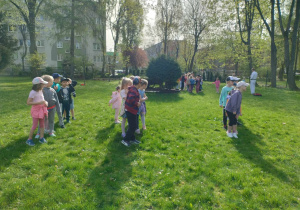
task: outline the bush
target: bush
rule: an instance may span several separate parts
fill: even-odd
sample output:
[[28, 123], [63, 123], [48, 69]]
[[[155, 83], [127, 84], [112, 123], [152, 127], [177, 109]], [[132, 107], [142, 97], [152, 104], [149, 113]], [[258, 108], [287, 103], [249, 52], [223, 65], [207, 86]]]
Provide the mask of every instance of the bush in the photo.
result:
[[158, 84], [162, 89], [164, 82], [166, 88], [169, 89], [173, 88], [177, 83], [177, 79], [180, 78], [181, 74], [181, 70], [179, 64], [174, 60], [170, 58], [168, 58], [164, 55], [162, 55], [157, 58], [150, 61], [149, 65], [146, 72], [146, 75], [153, 85]]

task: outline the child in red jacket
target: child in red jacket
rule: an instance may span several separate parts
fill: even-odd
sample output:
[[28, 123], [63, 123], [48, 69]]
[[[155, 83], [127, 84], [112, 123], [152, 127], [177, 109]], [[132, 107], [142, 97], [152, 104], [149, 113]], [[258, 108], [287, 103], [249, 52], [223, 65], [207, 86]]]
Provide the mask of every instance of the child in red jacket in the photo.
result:
[[138, 77], [134, 77], [133, 82], [133, 86], [128, 87], [128, 91], [127, 96], [125, 103], [125, 110], [128, 122], [128, 129], [126, 133], [125, 138], [120, 142], [123, 144], [128, 147], [133, 143], [135, 144], [139, 144], [141, 142], [137, 140], [136, 140], [134, 135], [135, 131], [137, 128], [137, 114], [139, 110], [139, 108], [141, 104], [139, 100], [140, 100], [140, 95], [138, 91], [140, 87], [140, 78]]

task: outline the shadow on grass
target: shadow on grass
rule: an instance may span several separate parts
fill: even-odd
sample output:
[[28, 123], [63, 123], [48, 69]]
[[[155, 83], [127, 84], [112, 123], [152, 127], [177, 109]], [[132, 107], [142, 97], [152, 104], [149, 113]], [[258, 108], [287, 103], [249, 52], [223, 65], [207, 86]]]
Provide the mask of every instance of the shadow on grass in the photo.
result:
[[252, 162], [263, 170], [263, 171], [268, 173], [272, 175], [285, 182], [292, 182], [286, 174], [281, 170], [275, 167], [273, 163], [269, 161], [264, 159], [262, 152], [256, 145], [258, 144], [262, 145], [266, 145], [265, 144], [261, 139], [263, 138], [259, 135], [254, 134], [246, 127], [244, 126], [240, 128], [239, 134], [239, 138], [237, 139], [233, 139], [232, 143], [236, 148], [244, 157], [245, 158]]
[[[96, 196], [97, 209], [107, 209], [114, 208], [118, 209], [118, 206], [123, 199], [124, 193], [121, 188], [129, 180], [132, 175], [132, 166], [131, 162], [132, 162], [137, 158], [133, 152], [139, 147], [133, 145], [128, 148], [121, 144], [121, 138], [118, 132], [107, 145], [107, 152], [105, 157], [101, 163], [90, 173], [89, 178], [85, 187], [93, 189], [97, 197]], [[100, 135], [101, 131], [97, 134]]]
[[[25, 136], [16, 140], [12, 140], [12, 142], [5, 146], [0, 148], [0, 170], [1, 172], [4, 168], [9, 166], [14, 159], [18, 159], [23, 153], [32, 148], [32, 147], [27, 145], [26, 142], [28, 136]], [[41, 145], [38, 141], [37, 139], [34, 139], [35, 144], [34, 148], [38, 147]]]
[[[96, 137], [96, 139], [98, 143], [102, 143], [103, 141], [108, 140], [106, 139], [110, 136], [109, 135], [114, 128], [116, 124], [114, 123], [113, 123], [108, 127], [106, 127], [98, 131], [98, 133]], [[121, 139], [121, 134], [119, 134], [119, 139]]]

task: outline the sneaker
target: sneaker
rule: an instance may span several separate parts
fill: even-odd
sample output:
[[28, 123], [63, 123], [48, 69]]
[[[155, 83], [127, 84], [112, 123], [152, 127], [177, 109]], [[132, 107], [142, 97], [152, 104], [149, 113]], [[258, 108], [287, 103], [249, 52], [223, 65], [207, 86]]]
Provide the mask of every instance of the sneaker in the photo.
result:
[[120, 124], [122, 122], [118, 121], [115, 121], [115, 124]]
[[123, 139], [126, 135], [126, 133], [122, 133], [121, 137], [122, 135]]
[[62, 128], [65, 128], [65, 126], [63, 125], [59, 126]]
[[137, 129], [135, 132], [135, 133], [140, 134], [140, 129]]
[[234, 138], [238, 138], [237, 133], [233, 133], [232, 135]]
[[127, 147], [129, 147], [131, 145], [130, 142], [123, 140], [120, 142]]
[[35, 145], [32, 139], [28, 139], [26, 142], [26, 144], [30, 146], [34, 146]]
[[76, 118], [74, 117], [72, 117], [72, 120], [76, 120]]
[[57, 136], [53, 133], [49, 133], [49, 136], [51, 137], [55, 137]]
[[37, 139], [39, 139], [40, 136], [38, 132], [35, 137]]
[[146, 126], [143, 126], [143, 130], [146, 130]]
[[135, 139], [136, 140], [130, 141], [134, 144], [140, 144], [141, 142]]
[[233, 137], [233, 133], [229, 132], [227, 132], [227, 136], [231, 138]]
[[43, 144], [43, 143], [47, 143], [46, 139], [44, 138], [42, 138], [38, 141]]
[[68, 120], [65, 122], [71, 124], [71, 122], [72, 121]]

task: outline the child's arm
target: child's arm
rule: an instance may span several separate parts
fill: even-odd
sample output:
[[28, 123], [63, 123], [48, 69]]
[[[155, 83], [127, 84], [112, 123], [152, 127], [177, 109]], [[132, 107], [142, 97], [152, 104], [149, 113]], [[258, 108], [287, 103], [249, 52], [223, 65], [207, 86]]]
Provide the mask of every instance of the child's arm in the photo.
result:
[[48, 106], [48, 102], [44, 100], [44, 101], [37, 102], [33, 102], [33, 98], [28, 98], [27, 101], [27, 105], [32, 105], [45, 104], [43, 105]]

